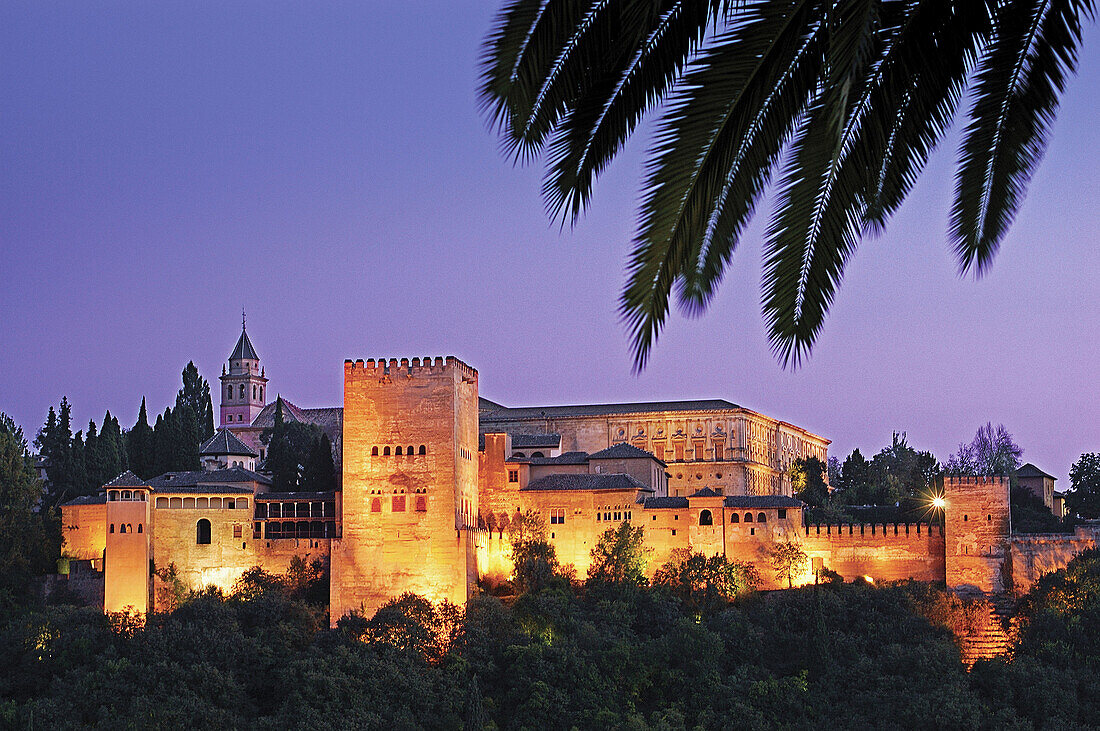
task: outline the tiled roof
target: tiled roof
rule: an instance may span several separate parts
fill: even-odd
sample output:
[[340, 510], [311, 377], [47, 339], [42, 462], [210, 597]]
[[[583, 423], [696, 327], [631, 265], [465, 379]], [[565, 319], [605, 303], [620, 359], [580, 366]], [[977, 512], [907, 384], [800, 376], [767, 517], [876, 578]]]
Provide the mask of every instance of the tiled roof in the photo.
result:
[[688, 498], [676, 496], [668, 496], [666, 497], [657, 497], [647, 498], [644, 502], [644, 508], [649, 509], [680, 508], [689, 508]]
[[243, 442], [227, 428], [221, 428], [208, 440], [200, 446], [199, 455], [243, 455], [254, 457], [260, 456]]
[[561, 490], [574, 491], [623, 490], [652, 492], [652, 490], [631, 476], [623, 474], [553, 474], [542, 477], [531, 482], [520, 491], [556, 491]]
[[645, 458], [661, 462], [654, 455], [633, 445], [624, 442], [620, 442], [608, 448], [589, 455], [589, 459], [641, 459]]
[[509, 458], [509, 461], [522, 461], [527, 462], [533, 465], [583, 465], [588, 463], [589, 455], [581, 451], [570, 451], [555, 457]]
[[512, 448], [516, 449], [545, 448], [557, 448], [561, 442], [561, 434], [551, 433], [544, 434], [515, 434], [511, 435]]
[[1048, 474], [1041, 470], [1031, 463], [1026, 463], [1017, 470], [1017, 477], [1023, 477], [1027, 478], [1038, 477], [1053, 479], [1058, 479], [1053, 476]]
[[724, 506], [732, 508], [795, 508], [804, 507], [804, 503], [796, 498], [779, 495], [765, 495], [759, 496], [742, 495], [738, 496], [727, 496], [724, 501]]
[[691, 495], [690, 497], [694, 498], [699, 497], [720, 497], [722, 494], [708, 487], [704, 487]]
[[142, 480], [129, 469], [116, 477], [105, 485], [105, 487], [140, 487], [147, 486], [147, 482]]
[[154, 492], [169, 492], [188, 487], [200, 485], [245, 483], [252, 482], [267, 485], [271, 485], [271, 479], [265, 476], [242, 467], [234, 467], [225, 469], [204, 471], [168, 472], [149, 480], [148, 483]]
[[504, 408], [504, 406], [500, 404], [483, 397], [479, 396], [478, 403], [479, 412], [484, 411], [492, 411]]
[[242, 329], [242, 333], [232, 353], [228, 360], [242, 360], [246, 359], [253, 360], [259, 360], [259, 357], [248, 337], [246, 331]]
[[184, 485], [172, 486], [157, 490], [155, 492], [178, 494], [252, 494], [253, 490], [249, 488], [235, 485], [201, 484], [194, 485]]
[[722, 399], [670, 401], [560, 406], [504, 407], [495, 411], [487, 411], [481, 415], [481, 420], [489, 422], [523, 420], [543, 418], [558, 418], [613, 415], [673, 411], [722, 411], [740, 409], [737, 405]]
[[98, 504], [106, 504], [106, 493], [101, 493], [96, 495], [80, 496], [61, 504], [63, 506]]

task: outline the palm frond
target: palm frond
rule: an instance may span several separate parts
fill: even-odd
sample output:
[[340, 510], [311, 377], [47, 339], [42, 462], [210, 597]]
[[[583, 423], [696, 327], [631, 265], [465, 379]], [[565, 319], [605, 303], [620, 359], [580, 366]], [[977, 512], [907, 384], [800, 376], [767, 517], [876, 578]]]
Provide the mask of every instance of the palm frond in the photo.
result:
[[992, 41], [979, 64], [970, 119], [961, 147], [950, 233], [962, 274], [974, 267], [979, 275], [987, 269], [1018, 209], [1030, 177], [1041, 159], [1067, 74], [1075, 70], [1081, 37], [1081, 19], [1095, 14], [1090, 0], [1007, 0], [995, 9]]

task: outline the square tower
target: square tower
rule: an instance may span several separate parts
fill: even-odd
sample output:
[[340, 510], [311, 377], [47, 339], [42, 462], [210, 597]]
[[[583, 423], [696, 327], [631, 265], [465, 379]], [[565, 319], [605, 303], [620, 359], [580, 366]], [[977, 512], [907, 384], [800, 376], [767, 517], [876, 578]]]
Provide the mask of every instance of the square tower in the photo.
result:
[[148, 612], [151, 586], [150, 559], [148, 485], [128, 470], [105, 485], [107, 497], [106, 508], [107, 527], [104, 558], [104, 611], [111, 612], [132, 610], [144, 615]]
[[342, 535], [332, 543], [330, 615], [334, 623], [348, 611], [359, 610], [369, 617], [380, 605], [404, 592], [414, 592], [434, 601], [465, 602], [470, 586], [477, 581], [473, 533], [477, 521], [478, 439], [478, 372], [454, 357], [440, 358], [345, 361], [343, 456]]
[[973, 587], [986, 592], [1001, 592], [1007, 590], [1004, 569], [1007, 540], [1011, 531], [1009, 478], [996, 476], [946, 476], [944, 485], [945, 563], [946, 583], [949, 588]]

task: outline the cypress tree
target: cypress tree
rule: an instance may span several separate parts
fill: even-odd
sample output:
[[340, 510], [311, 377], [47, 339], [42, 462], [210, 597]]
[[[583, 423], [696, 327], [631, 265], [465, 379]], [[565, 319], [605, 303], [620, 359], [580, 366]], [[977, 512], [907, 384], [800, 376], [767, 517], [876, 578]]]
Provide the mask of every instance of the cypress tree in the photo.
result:
[[70, 454], [71, 468], [71, 491], [62, 497], [66, 499], [81, 495], [94, 494], [101, 486], [89, 486], [85, 458], [85, 445], [82, 431], [78, 431], [72, 438]]
[[81, 493], [84, 487], [82, 472], [82, 451], [78, 456], [74, 449], [74, 439], [71, 429], [71, 406], [64, 396], [61, 401], [59, 411], [55, 413], [51, 406], [46, 424], [35, 439], [41, 455], [46, 459], [48, 486], [46, 501], [47, 507], [52, 507]]
[[108, 481], [122, 473], [126, 468], [126, 452], [122, 443], [121, 429], [116, 418], [115, 419], [107, 409], [100, 432], [100, 438], [99, 449], [104, 471]]
[[277, 400], [273, 427], [265, 431], [261, 438], [266, 438], [268, 446], [265, 464], [267, 471], [272, 475], [274, 492], [296, 491], [299, 481], [298, 464], [288, 437], [283, 416], [283, 403], [280, 396]]
[[313, 441], [310, 452], [303, 468], [301, 484], [303, 490], [321, 492], [335, 491], [336, 486], [334, 461], [332, 455], [332, 446], [328, 435], [322, 432], [321, 436]]
[[201, 377], [196, 366], [191, 360], [182, 372], [182, 380], [183, 386], [177, 395], [176, 408], [180, 407], [181, 403], [186, 403], [191, 409], [195, 418], [195, 439], [200, 443], [210, 438], [214, 433], [214, 426], [212, 402], [209, 385], [205, 379]]
[[90, 420], [84, 442], [84, 463], [86, 475], [86, 480], [83, 494], [92, 494], [96, 488], [102, 486], [116, 475], [108, 475], [106, 450], [102, 444], [94, 420]]
[[155, 456], [153, 450], [153, 431], [148, 422], [146, 401], [143, 396], [137, 421], [131, 430], [126, 433], [126, 445], [129, 467], [136, 474], [143, 479], [148, 479], [155, 476], [154, 468]]
[[176, 470], [176, 450], [179, 439], [176, 419], [170, 408], [166, 408], [163, 414], [158, 416], [154, 431], [154, 461], [155, 467], [154, 471], [157, 475]]

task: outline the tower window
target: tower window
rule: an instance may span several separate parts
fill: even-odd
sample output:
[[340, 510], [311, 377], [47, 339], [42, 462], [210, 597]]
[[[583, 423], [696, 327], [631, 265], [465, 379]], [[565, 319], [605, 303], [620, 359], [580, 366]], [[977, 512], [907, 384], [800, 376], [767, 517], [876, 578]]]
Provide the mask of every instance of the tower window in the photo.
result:
[[385, 446], [383, 450], [383, 456], [390, 456], [391, 452], [391, 448], [389, 446]]
[[240, 384], [239, 389], [239, 398], [244, 400], [245, 396], [245, 388], [244, 384]]
[[745, 513], [744, 518], [744, 522], [747, 523], [752, 523], [753, 521], [753, 517], [751, 513]]
[[227, 398], [228, 400], [232, 400], [233, 394], [233, 388], [231, 384], [227, 388]]
[[372, 449], [371, 456], [378, 456], [379, 454], [379, 450], [377, 446], [373, 446]]
[[730, 523], [733, 524], [739, 523], [739, 515], [735, 513], [733, 513], [730, 517]]
[[700, 512], [699, 522], [700, 526], [709, 526], [713, 525], [713, 519], [711, 511], [705, 509]]
[[761, 512], [758, 514], [757, 521], [759, 523], [765, 523], [767, 519], [765, 513]]
[[424, 445], [420, 445], [419, 447], [418, 454], [421, 455], [426, 455], [426, 446]]
[[402, 456], [403, 452], [402, 453], [402, 448], [401, 446], [397, 446], [395, 450], [395, 455], [398, 456]]
[[255, 399], [257, 398], [257, 386], [253, 384], [252, 391], [252, 398]]
[[259, 392], [259, 397], [261, 401], [262, 401], [264, 397], [263, 392], [263, 388], [261, 385]]
[[209, 545], [211, 542], [211, 525], [209, 520], [203, 518], [198, 521], [196, 527], [196, 543], [200, 545]]

